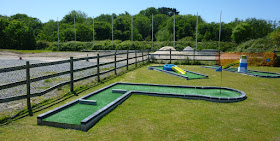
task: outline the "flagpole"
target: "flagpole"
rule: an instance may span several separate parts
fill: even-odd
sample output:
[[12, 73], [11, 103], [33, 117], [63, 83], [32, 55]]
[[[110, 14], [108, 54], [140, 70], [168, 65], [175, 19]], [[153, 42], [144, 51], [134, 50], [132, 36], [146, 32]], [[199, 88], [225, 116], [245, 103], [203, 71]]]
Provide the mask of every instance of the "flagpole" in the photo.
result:
[[173, 31], [173, 46], [175, 49], [175, 12], [174, 14], [174, 18]]
[[[112, 23], [112, 48], [114, 48], [114, 44], [113, 41], [114, 43], [113, 34], [113, 13], [112, 16], [112, 21], [111, 19]], [[115, 50], [116, 52], [116, 49]]]
[[[95, 40], [94, 37], [95, 39], [94, 34], [94, 15], [93, 18], [93, 40], [92, 49], [94, 49]], [[99, 49], [98, 48], [98, 50], [99, 50]]]
[[219, 52], [219, 65], [221, 65], [221, 63], [220, 60], [221, 62], [220, 57], [220, 51], [221, 53], [220, 49], [220, 45], [221, 33], [221, 22], [222, 10], [220, 13], [220, 21], [219, 34], [219, 42], [218, 46], [219, 50], [218, 48]]
[[57, 18], [57, 22], [58, 34], [58, 52], [59, 50], [59, 25], [58, 16]]
[[221, 90], [222, 78], [222, 72], [221, 70], [221, 75], [220, 88], [220, 96], [221, 94]]
[[153, 13], [152, 16], [152, 46], [151, 51], [153, 48]]

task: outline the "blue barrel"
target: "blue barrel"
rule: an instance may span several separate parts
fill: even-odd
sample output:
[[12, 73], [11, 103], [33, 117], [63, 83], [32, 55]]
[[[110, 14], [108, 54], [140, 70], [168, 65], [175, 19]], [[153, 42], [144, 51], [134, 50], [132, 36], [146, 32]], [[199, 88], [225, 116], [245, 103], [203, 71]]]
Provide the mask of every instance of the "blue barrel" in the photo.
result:
[[177, 65], [171, 64], [166, 64], [163, 66], [163, 70], [172, 71], [173, 71], [172, 67]]

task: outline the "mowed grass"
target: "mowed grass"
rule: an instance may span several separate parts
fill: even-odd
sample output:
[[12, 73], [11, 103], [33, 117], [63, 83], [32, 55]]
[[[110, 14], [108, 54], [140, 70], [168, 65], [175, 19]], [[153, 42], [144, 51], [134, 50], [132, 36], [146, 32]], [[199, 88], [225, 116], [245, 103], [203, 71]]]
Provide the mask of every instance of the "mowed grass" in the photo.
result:
[[[0, 139], [3, 140], [235, 140], [280, 140], [280, 79], [275, 79], [261, 78], [224, 71], [223, 74], [223, 81], [222, 86], [233, 88], [244, 91], [247, 95], [248, 99], [244, 101], [235, 103], [215, 103], [207, 101], [157, 97], [137, 95], [133, 95], [109, 114], [103, 118], [92, 128], [88, 132], [44, 126], [38, 126], [36, 116], [78, 98], [78, 96], [37, 113], [32, 117], [26, 117], [6, 125], [0, 127]], [[186, 80], [160, 72], [149, 70], [145, 67], [132, 71], [87, 91], [80, 95], [81, 96], [115, 82], [151, 83], [158, 84], [184, 85], [195, 86], [220, 86], [220, 73], [212, 69], [201, 68], [200, 66], [178, 66], [184, 69], [208, 75], [209, 79]], [[249, 67], [249, 69], [263, 71], [267, 70], [267, 67]], [[274, 68], [270, 67], [268, 71], [280, 73], [280, 68]]]

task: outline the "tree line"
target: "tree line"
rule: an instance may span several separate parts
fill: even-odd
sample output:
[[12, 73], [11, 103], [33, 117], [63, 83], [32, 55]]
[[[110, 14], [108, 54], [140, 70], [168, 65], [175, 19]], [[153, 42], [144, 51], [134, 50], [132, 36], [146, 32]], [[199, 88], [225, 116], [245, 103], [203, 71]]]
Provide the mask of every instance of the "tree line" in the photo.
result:
[[[17, 14], [9, 17], [7, 16], [0, 15], [0, 48], [13, 49], [40, 49], [45, 46], [39, 43], [43, 42], [41, 41], [54, 42], [58, 41], [58, 24], [59, 26], [59, 41], [64, 42], [75, 41], [74, 18], [75, 16], [76, 40], [83, 42], [93, 42], [93, 21], [94, 23], [94, 36], [95, 40], [110, 40], [112, 37], [112, 18], [113, 20], [113, 33], [114, 39], [124, 41], [131, 40], [131, 27], [133, 30], [133, 40], [138, 41], [151, 41], [152, 37], [152, 14], [153, 16], [153, 36], [154, 41], [173, 41], [173, 25], [174, 15], [176, 20], [175, 29], [176, 29], [175, 36], [176, 40], [189, 41], [194, 41], [196, 38], [196, 25], [197, 19], [196, 15], [186, 14], [188, 15], [180, 15], [176, 8], [171, 8], [163, 7], [159, 8], [149, 7], [148, 9], [142, 10], [137, 14], [132, 16], [127, 11], [118, 15], [114, 14], [102, 14], [97, 17], [88, 17], [85, 12], [72, 10], [59, 21], [51, 20], [43, 24], [39, 19], [31, 17], [25, 14]], [[261, 19], [249, 18], [245, 20], [236, 19], [234, 21], [227, 23], [222, 22], [221, 41], [226, 42], [241, 43], [250, 40], [264, 37], [271, 33], [279, 30], [280, 21], [269, 21]], [[220, 23], [211, 22], [209, 23], [204, 20], [201, 16], [198, 16], [198, 42], [214, 41], [218, 41], [219, 35], [219, 29]], [[132, 18], [133, 20], [133, 27], [131, 26]]]

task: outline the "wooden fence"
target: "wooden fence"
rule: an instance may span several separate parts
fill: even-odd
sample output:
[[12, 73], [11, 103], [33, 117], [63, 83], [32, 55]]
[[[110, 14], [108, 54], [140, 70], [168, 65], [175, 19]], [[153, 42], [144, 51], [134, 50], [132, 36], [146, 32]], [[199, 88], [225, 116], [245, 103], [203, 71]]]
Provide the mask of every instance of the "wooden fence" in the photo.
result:
[[[49, 92], [65, 85], [70, 84], [70, 90], [74, 95], [74, 83], [80, 81], [93, 77], [97, 77], [97, 81], [100, 82], [100, 76], [108, 73], [113, 71], [116, 76], [117, 74], [117, 70], [123, 68], [129, 69], [129, 65], [135, 65], [136, 68], [138, 63], [144, 64], [145, 62], [149, 62], [149, 51], [145, 50], [137, 51], [128, 51], [118, 53], [116, 51], [110, 54], [105, 55], [101, 55], [97, 54], [97, 56], [88, 57], [80, 58], [76, 58], [70, 57], [70, 59], [61, 61], [43, 63], [31, 64], [26, 60], [26, 65], [4, 68], [0, 69], [0, 74], [10, 72], [21, 70], [26, 70], [26, 76], [25, 80], [10, 83], [6, 84], [0, 85], [0, 90], [16, 87], [22, 85], [26, 85], [26, 95], [23, 95], [5, 98], [0, 98], [0, 103], [15, 101], [23, 99], [27, 99], [27, 106], [30, 117], [33, 115], [30, 98], [33, 97], [41, 96]], [[31, 83], [60, 76], [65, 75], [70, 73], [70, 80], [62, 83], [60, 83], [43, 91], [35, 93], [31, 93], [30, 89]], [[69, 71], [65, 71], [48, 75], [44, 75], [39, 77], [33, 78], [30, 77], [30, 69], [39, 67], [55, 65], [62, 64], [66, 63], [70, 63], [70, 67]], [[89, 66], [84, 68], [74, 69], [74, 61], [90, 60], [88, 59], [96, 59], [96, 65]], [[78, 79], [74, 79], [74, 73], [90, 69], [94, 69], [95, 68], [97, 69], [97, 73], [86, 76]], [[104, 63], [100, 64], [100, 58], [104, 57], [114, 57], [114, 61]], [[100, 72], [100, 66], [110, 65], [108, 64], [114, 64], [114, 68], [104, 71]], [[117, 60], [117, 55], [123, 55], [127, 54], [125, 59]], [[124, 62], [125, 60], [126, 64], [121, 66], [117, 67], [117, 62]], [[134, 57], [129, 57], [130, 52], [134, 54]], [[129, 64], [129, 60], [132, 60], [135, 59], [135, 61]], [[140, 53], [142, 55], [136, 55]], [[143, 58], [146, 57], [146, 59]]]

